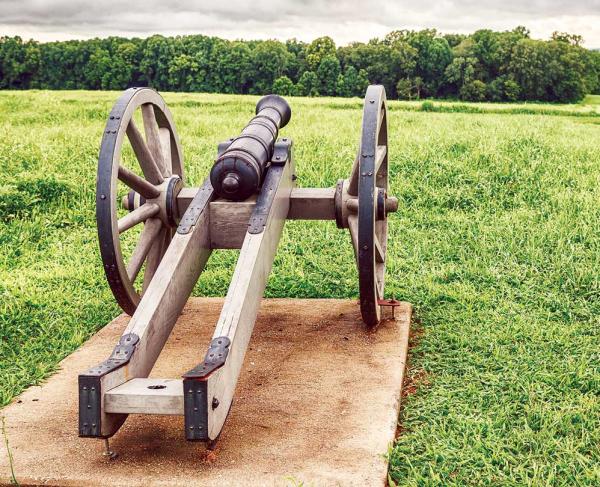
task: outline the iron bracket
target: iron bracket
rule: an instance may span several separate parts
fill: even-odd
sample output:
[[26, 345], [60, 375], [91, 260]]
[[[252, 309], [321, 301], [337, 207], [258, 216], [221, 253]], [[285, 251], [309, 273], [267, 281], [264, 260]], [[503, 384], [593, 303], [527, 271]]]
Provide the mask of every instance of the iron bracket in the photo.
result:
[[135, 346], [139, 342], [139, 338], [135, 333], [130, 333], [121, 336], [117, 345], [113, 350], [110, 356], [105, 360], [99, 364], [91, 368], [79, 376], [95, 377], [101, 377], [124, 365], [129, 362], [135, 350]]
[[215, 370], [225, 364], [231, 342], [228, 337], [218, 337], [211, 340], [203, 362], [198, 365], [183, 375], [183, 379], [193, 379], [197, 380], [206, 378]]
[[[183, 375], [185, 438], [190, 441], [208, 441], [208, 416], [207, 377], [213, 372], [225, 364], [231, 342], [228, 337], [217, 337], [212, 340], [206, 353], [204, 361]], [[218, 405], [218, 400], [213, 399], [211, 406], [214, 410]]]
[[130, 333], [122, 336], [108, 359], [78, 376], [79, 400], [79, 437], [100, 437], [101, 425], [101, 377], [129, 362], [139, 341], [139, 337], [136, 334]]
[[207, 382], [202, 380], [188, 379], [184, 378], [183, 382], [184, 392], [184, 414], [185, 436], [187, 441], [208, 441], [208, 411]]
[[183, 234], [188, 234], [197, 223], [201, 215], [206, 209], [213, 197], [214, 191], [209, 177], [205, 181], [198, 191], [190, 203], [181, 220], [176, 233]]
[[230, 138], [227, 140], [219, 143], [217, 149], [217, 159], [226, 151], [235, 139], [236, 138]]
[[270, 210], [276, 195], [276, 190], [279, 185], [279, 182], [283, 174], [284, 166], [280, 165], [271, 165], [268, 170], [260, 192], [250, 218], [248, 225], [248, 233], [253, 234], [259, 234], [263, 232], [265, 228]]
[[291, 159], [292, 149], [293, 143], [291, 139], [283, 138], [276, 141], [274, 145], [273, 152], [271, 159], [271, 165], [279, 166], [283, 166], [287, 161]]

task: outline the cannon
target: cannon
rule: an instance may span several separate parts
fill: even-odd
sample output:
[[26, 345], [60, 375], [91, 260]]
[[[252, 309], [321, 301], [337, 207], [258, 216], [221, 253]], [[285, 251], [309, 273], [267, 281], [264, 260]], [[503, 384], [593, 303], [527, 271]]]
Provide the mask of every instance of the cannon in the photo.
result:
[[216, 194], [224, 198], [241, 202], [257, 192], [271, 160], [279, 129], [284, 127], [289, 121], [291, 116], [291, 108], [284, 99], [276, 95], [269, 95], [262, 98], [256, 106], [256, 115], [233, 141], [224, 149], [215, 162], [210, 174], [210, 180]]
[[[182, 150], [170, 110], [157, 92], [146, 87], [126, 90], [111, 110], [101, 141], [97, 176], [96, 213], [100, 253], [106, 278], [117, 303], [131, 318], [109, 358], [78, 375], [79, 436], [109, 440], [121, 427], [129, 414], [167, 414], [184, 416], [184, 438], [214, 446], [225, 423], [284, 224], [287, 219], [334, 220], [340, 229], [348, 229], [357, 265], [361, 316], [367, 327], [376, 327], [382, 318], [382, 306], [395, 304], [384, 298], [389, 213], [397, 210], [398, 200], [388, 195], [388, 154], [386, 98], [383, 86], [371, 85], [366, 92], [358, 152], [347, 179], [340, 179], [333, 188], [297, 188], [292, 139], [277, 137], [293, 114], [287, 101], [276, 95], [266, 95], [256, 105], [256, 115], [238, 136], [219, 144], [212, 171], [200, 187], [186, 187]], [[196, 367], [182, 372], [181, 379], [165, 381], [147, 378], [208, 260], [213, 249], [239, 249], [239, 256], [213, 337]]]

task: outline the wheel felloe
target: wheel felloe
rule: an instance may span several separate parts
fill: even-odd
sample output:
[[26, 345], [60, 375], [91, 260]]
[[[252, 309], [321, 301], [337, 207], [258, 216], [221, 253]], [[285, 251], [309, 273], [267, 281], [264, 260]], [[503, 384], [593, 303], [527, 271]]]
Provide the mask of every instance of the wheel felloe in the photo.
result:
[[386, 208], [388, 185], [388, 161], [387, 116], [385, 92], [382, 86], [370, 86], [367, 91], [364, 105], [361, 140], [358, 162], [354, 169], [357, 173], [354, 177], [357, 181], [357, 248], [356, 255], [358, 267], [361, 314], [364, 322], [369, 326], [376, 326], [382, 317], [378, 301], [384, 297], [384, 284], [387, 249], [387, 213]]
[[[180, 145], [171, 115], [162, 98], [153, 90], [146, 88], [133, 89], [124, 92], [112, 109], [104, 132], [100, 150], [97, 178], [97, 197], [96, 214], [101, 256], [106, 277], [112, 292], [120, 307], [128, 314], [133, 314], [167, 247], [173, 232], [171, 227], [176, 223], [176, 206], [172, 203], [183, 184], [183, 164]], [[123, 253], [123, 236], [139, 225], [142, 229], [127, 265]], [[136, 162], [135, 167], [125, 167], [124, 139], [128, 139]], [[117, 213], [122, 204], [130, 212], [119, 219]], [[135, 122], [134, 118], [141, 118], [145, 138]], [[137, 284], [136, 280], [143, 269], [143, 284]], [[121, 199], [123, 187], [127, 190]]]

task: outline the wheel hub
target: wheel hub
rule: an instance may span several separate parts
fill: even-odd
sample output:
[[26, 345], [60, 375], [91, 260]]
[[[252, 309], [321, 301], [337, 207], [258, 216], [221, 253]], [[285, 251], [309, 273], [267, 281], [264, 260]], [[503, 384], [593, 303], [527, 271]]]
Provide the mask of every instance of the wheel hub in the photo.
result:
[[143, 196], [132, 190], [122, 199], [122, 204], [125, 209], [131, 212], [147, 202], [151, 203], [155, 203], [159, 205], [160, 209], [158, 216], [163, 222], [163, 223], [171, 228], [175, 228], [179, 224], [180, 216], [177, 201], [177, 197], [183, 186], [183, 180], [177, 175], [173, 175], [165, 180], [160, 185], [156, 187], [160, 193], [156, 198], [146, 200]]

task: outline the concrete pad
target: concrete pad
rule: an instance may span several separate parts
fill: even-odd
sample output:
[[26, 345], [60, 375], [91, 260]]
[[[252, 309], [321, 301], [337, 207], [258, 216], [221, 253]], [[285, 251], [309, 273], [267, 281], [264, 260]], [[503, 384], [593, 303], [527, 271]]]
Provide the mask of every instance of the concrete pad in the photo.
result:
[[[279, 299], [263, 301], [237, 388], [233, 406], [216, 450], [208, 453], [202, 444], [185, 442], [182, 417], [132, 415], [111, 441], [111, 446], [120, 456], [112, 461], [102, 456], [103, 444], [100, 440], [77, 438], [77, 374], [107, 357], [125, 326], [128, 317], [121, 316], [101, 330], [82, 347], [62, 362], [60, 371], [41, 386], [31, 387], [0, 412], [5, 417], [6, 433], [16, 479], [22, 485], [104, 486], [109, 485], [201, 485], [205, 486], [248, 485], [274, 486], [285, 485], [384, 485], [387, 471], [386, 452], [394, 438], [407, 352], [411, 306], [404, 302], [396, 311], [396, 320], [386, 320], [376, 331], [368, 332], [361, 321], [357, 302], [345, 300], [295, 300]], [[153, 371], [153, 377], [177, 378], [202, 359], [222, 305], [222, 299], [190, 299]], [[3, 440], [0, 449], [0, 485], [11, 485], [10, 457]]]

